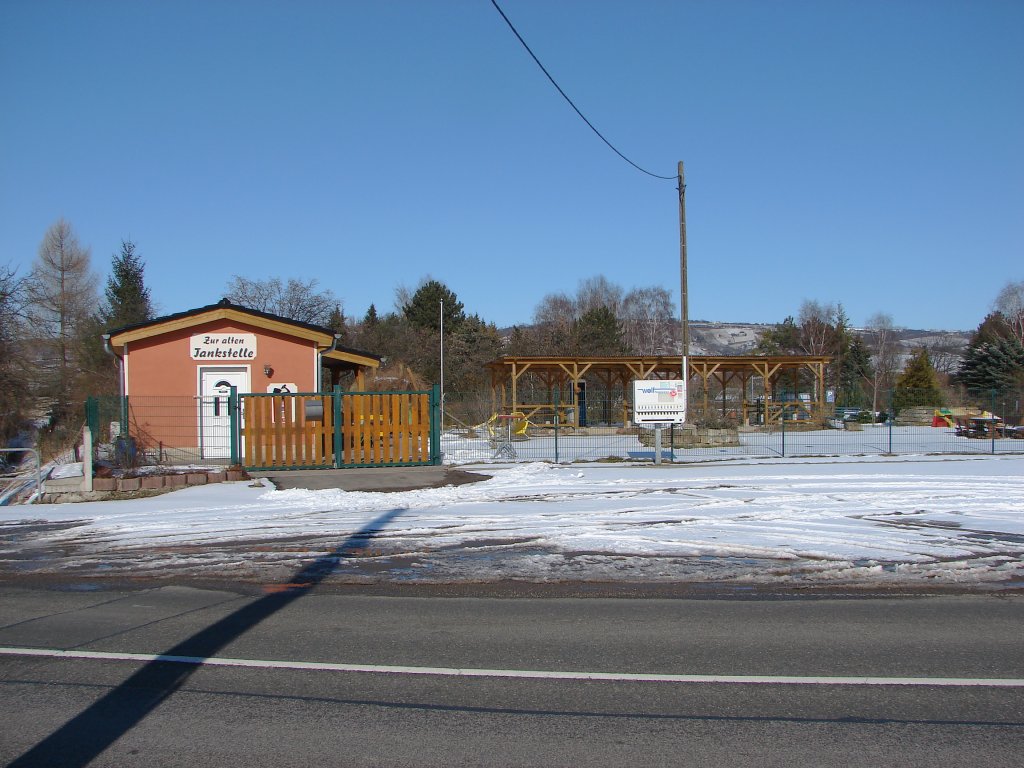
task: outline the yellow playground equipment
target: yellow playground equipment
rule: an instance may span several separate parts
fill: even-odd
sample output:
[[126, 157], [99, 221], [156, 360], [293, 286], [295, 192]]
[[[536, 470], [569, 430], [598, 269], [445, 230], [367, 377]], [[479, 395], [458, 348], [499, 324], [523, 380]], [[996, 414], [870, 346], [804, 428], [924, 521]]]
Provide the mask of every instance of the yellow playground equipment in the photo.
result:
[[509, 414], [494, 413], [485, 423], [489, 438], [492, 444], [528, 439], [528, 429], [532, 425], [523, 412], [514, 412]]

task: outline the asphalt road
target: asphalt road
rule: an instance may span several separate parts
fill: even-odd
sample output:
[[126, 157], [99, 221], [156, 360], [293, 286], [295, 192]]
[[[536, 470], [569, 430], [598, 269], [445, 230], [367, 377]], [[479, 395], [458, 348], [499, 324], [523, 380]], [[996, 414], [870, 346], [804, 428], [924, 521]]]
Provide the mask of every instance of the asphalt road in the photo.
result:
[[[1024, 599], [1020, 596], [940, 596], [881, 599], [539, 599], [388, 597], [340, 594], [302, 587], [255, 595], [185, 587], [77, 592], [2, 586], [0, 595], [0, 760], [9, 765], [186, 766], [513, 765], [930, 766], [1012, 766], [1024, 763]], [[710, 676], [699, 683], [685, 675]]]

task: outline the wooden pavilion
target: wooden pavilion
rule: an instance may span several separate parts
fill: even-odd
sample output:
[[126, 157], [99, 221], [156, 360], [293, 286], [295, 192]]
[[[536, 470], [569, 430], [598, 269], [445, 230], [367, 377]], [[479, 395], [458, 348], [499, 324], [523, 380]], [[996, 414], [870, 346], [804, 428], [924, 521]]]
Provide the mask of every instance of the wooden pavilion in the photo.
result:
[[[562, 424], [580, 426], [580, 409], [576, 407], [583, 380], [596, 381], [608, 394], [608, 403], [621, 391], [622, 425], [628, 425], [631, 420], [632, 381], [639, 379], [681, 379], [682, 359], [678, 356], [565, 357], [549, 356], [504, 356], [485, 365], [490, 372], [492, 407], [495, 414], [518, 414], [534, 423], [552, 423], [556, 411]], [[821, 422], [829, 415], [825, 384], [825, 369], [831, 358], [808, 356], [692, 356], [687, 359], [691, 409], [700, 409], [701, 414], [710, 414], [720, 398], [724, 416], [727, 391], [731, 390], [739, 397], [734, 399], [733, 414], [741, 424], [772, 423], [786, 417]]]

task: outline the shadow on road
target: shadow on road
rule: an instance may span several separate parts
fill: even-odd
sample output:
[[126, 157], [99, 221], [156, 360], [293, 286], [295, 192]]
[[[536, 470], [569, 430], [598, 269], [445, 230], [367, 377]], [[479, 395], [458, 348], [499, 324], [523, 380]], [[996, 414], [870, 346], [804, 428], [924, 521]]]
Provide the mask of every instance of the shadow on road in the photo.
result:
[[195, 657], [198, 661], [194, 666], [157, 659], [148, 663], [111, 691], [38, 744], [9, 764], [9, 768], [25, 768], [29, 766], [85, 766], [122, 736], [142, 721], [162, 702], [182, 686], [201, 665], [201, 660], [214, 656], [224, 647], [305, 594], [332, 573], [342, 558], [367, 546], [368, 542], [404, 510], [395, 509], [383, 514], [353, 534], [330, 553], [308, 564], [293, 576], [290, 582], [228, 615], [164, 652], [163, 657]]

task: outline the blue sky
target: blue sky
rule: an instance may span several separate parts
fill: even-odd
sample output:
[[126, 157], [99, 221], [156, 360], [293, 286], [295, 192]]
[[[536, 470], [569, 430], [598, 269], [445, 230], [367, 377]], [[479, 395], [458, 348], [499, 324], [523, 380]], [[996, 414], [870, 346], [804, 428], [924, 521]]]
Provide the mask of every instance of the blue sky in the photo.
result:
[[[46, 229], [61, 216], [71, 223], [103, 279], [123, 237], [136, 242], [157, 307], [167, 314], [217, 301], [232, 276], [316, 279], [340, 297], [349, 316], [392, 309], [396, 286], [414, 287], [427, 275], [446, 283], [472, 312], [501, 326], [529, 322], [540, 298], [553, 291], [574, 294], [581, 280], [599, 274], [627, 289], [662, 284], [679, 298], [678, 209], [674, 182], [646, 177], [614, 155], [561, 99], [487, 0], [285, 2], [8, 0], [0, 4], [0, 262], [28, 271]], [[690, 314], [695, 319], [777, 323], [807, 300], [842, 303], [855, 325], [882, 310], [907, 328], [976, 328], [1004, 284], [1024, 279], [1024, 4], [1016, 0], [697, 1], [653, 2], [499, 0], [506, 14], [559, 83], [598, 129], [634, 162], [660, 175], [674, 176], [678, 160], [686, 162]]]

